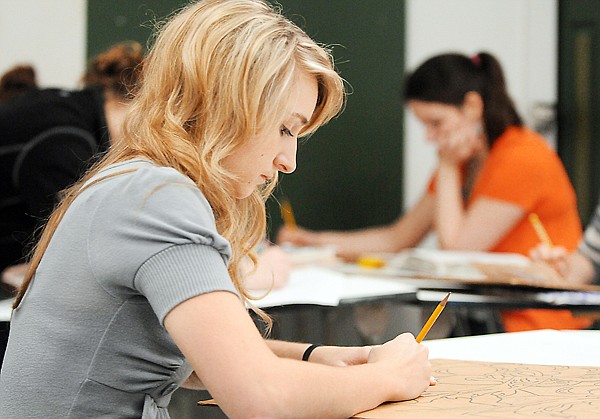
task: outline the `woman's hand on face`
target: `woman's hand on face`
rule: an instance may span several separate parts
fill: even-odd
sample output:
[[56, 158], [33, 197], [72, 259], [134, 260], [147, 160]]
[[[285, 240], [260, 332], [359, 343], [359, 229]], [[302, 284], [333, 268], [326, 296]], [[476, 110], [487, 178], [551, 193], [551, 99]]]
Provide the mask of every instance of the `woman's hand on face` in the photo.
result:
[[450, 135], [437, 141], [438, 149], [438, 156], [441, 161], [451, 164], [460, 164], [469, 159], [474, 155], [480, 146], [481, 142], [481, 130], [479, 125], [462, 126], [453, 131]]
[[414, 336], [408, 332], [398, 336], [394, 339], [381, 345], [372, 347], [368, 359], [368, 363], [382, 363], [385, 367], [383, 370], [388, 379], [393, 377], [391, 401], [409, 400], [417, 397], [425, 391], [430, 385], [434, 385], [436, 381], [431, 375], [432, 368], [428, 358], [429, 352], [427, 347], [416, 342]]

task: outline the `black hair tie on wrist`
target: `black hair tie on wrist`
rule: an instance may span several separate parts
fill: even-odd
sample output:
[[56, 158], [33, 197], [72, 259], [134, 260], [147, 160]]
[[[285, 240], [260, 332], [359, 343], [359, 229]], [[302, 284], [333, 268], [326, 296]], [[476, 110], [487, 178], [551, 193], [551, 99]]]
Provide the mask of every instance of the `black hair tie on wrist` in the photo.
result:
[[318, 344], [311, 344], [305, 351], [302, 357], [302, 361], [308, 361], [309, 358], [314, 349], [323, 345]]

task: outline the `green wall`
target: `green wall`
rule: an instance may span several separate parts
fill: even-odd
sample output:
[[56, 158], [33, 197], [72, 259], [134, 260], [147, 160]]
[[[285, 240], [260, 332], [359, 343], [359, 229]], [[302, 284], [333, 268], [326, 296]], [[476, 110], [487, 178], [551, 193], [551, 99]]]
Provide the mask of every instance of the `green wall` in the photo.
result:
[[[399, 0], [363, 1], [280, 0], [284, 14], [298, 24], [318, 42], [332, 46], [338, 71], [348, 83], [350, 92], [345, 110], [340, 116], [299, 146], [298, 155], [298, 168], [294, 174], [283, 176], [274, 197], [287, 196], [292, 203], [298, 224], [315, 229], [350, 229], [389, 222], [400, 213], [402, 201], [402, 108], [400, 96], [404, 58], [404, 2]], [[186, 1], [149, 1], [89, 0], [88, 51], [90, 57], [118, 41], [133, 39], [145, 43], [151, 32], [152, 20], [163, 18]], [[281, 224], [277, 201], [273, 197], [268, 201], [269, 221], [273, 233]]]
[[597, 114], [600, 107], [600, 3], [596, 0], [564, 0], [559, 2], [559, 57], [558, 114], [558, 152], [564, 162], [577, 194], [579, 213], [584, 226], [591, 220], [600, 195], [600, 143], [597, 136], [600, 131], [600, 119]]
[[92, 57], [116, 43], [128, 40], [137, 41], [146, 46], [156, 22], [164, 19], [174, 11], [184, 6], [189, 1], [183, 0], [88, 0], [88, 31], [87, 56]]

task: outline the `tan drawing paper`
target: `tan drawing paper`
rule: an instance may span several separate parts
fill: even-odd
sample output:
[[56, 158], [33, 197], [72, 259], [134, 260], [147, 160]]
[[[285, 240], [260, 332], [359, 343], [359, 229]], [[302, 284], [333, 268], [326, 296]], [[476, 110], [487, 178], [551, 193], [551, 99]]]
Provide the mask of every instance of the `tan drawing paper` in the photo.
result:
[[[438, 384], [429, 388], [421, 397], [410, 401], [384, 404], [375, 409], [355, 415], [354, 418], [369, 419], [417, 418], [421, 419], [438, 418], [448, 419], [453, 418], [570, 418], [600, 418], [600, 367], [577, 367], [534, 365], [467, 361], [433, 359], [434, 375], [438, 380]], [[515, 348], [515, 350], [526, 350], [526, 348]]]

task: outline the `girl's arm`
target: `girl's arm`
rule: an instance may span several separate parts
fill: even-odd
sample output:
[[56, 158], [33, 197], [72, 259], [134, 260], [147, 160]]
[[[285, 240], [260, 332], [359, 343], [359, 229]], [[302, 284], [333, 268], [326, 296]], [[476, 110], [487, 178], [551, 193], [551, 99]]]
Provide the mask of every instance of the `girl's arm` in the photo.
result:
[[483, 198], [479, 198], [470, 206], [469, 211], [465, 210], [461, 193], [461, 174], [458, 165], [442, 161], [439, 166], [437, 182], [436, 228], [440, 245], [443, 249], [458, 250], [475, 250], [482, 251], [489, 250], [505, 236], [525, 215], [524, 209], [514, 204], [498, 200]]
[[[319, 346], [312, 351], [309, 357], [309, 361], [326, 365], [337, 366], [342, 366], [355, 365], [367, 363], [371, 347], [369, 346], [362, 346], [358, 347], [354, 346], [343, 347], [337, 346]], [[303, 354], [310, 345], [306, 343], [297, 343], [273, 340], [267, 340], [268, 346], [277, 356], [287, 358], [298, 360], [302, 359]]]
[[[431, 369], [426, 346], [417, 344], [411, 334], [404, 334], [385, 344], [371, 349], [366, 363], [344, 367], [334, 367], [296, 359], [306, 346], [269, 344], [264, 340], [237, 296], [227, 292], [214, 292], [194, 297], [178, 305], [165, 318], [165, 327], [210, 393], [214, 397], [228, 417], [237, 418], [260, 417], [335, 418], [348, 417], [386, 402], [416, 398], [429, 386]], [[270, 349], [270, 345], [278, 345], [277, 351], [293, 355], [294, 359], [279, 357]]]
[[277, 239], [279, 243], [289, 242], [301, 246], [334, 246], [339, 256], [349, 260], [353, 260], [367, 253], [373, 253], [396, 252], [402, 249], [416, 246], [430, 230], [433, 224], [434, 210], [434, 196], [425, 192], [418, 202], [406, 213], [390, 225], [363, 229], [354, 231], [313, 231], [300, 228], [291, 229], [284, 227], [280, 230]]
[[578, 250], [569, 253], [563, 246], [549, 246], [545, 244], [541, 244], [531, 250], [530, 257], [535, 261], [543, 262], [548, 264], [553, 268], [566, 280], [574, 284], [589, 284], [593, 281], [595, 274], [595, 270], [592, 261]]

